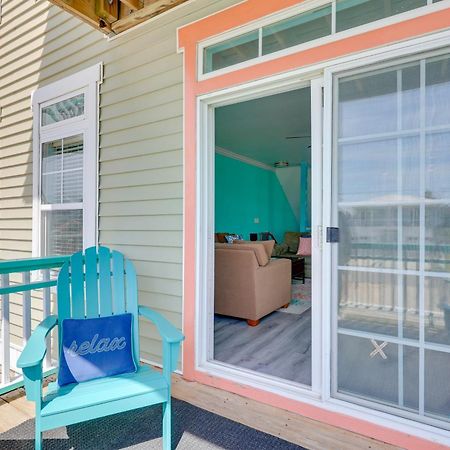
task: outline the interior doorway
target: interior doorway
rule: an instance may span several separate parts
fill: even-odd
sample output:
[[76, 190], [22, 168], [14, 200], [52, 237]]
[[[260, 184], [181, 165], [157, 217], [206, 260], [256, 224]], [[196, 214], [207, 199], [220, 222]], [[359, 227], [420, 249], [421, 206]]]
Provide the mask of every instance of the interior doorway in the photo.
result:
[[312, 107], [311, 84], [297, 89], [234, 103], [214, 108], [214, 293], [212, 354], [214, 361], [265, 377], [279, 379], [311, 388], [313, 369], [313, 287], [314, 273], [312, 263], [314, 253], [320, 250], [313, 235], [312, 200], [313, 196], [312, 173], [315, 169], [312, 158]]

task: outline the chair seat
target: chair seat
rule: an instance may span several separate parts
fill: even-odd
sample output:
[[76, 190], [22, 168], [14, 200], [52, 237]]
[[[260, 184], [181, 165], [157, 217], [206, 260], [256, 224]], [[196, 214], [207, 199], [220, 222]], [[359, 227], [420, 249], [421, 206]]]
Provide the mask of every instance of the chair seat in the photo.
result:
[[139, 366], [137, 372], [133, 373], [129, 373], [87, 381], [82, 383], [66, 385], [61, 387], [55, 382], [49, 384], [47, 394], [44, 398], [41, 413], [42, 417], [54, 415], [98, 405], [104, 405], [125, 399], [132, 399], [133, 397], [148, 396], [153, 394], [154, 399], [153, 404], [166, 401], [168, 396], [168, 385], [162, 374], [146, 366]]

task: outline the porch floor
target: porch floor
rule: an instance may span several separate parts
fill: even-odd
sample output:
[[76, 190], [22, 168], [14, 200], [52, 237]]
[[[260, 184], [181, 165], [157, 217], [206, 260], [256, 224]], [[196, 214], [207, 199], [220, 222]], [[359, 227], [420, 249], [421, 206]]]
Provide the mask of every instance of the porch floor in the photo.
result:
[[[360, 449], [382, 450], [395, 449], [396, 447], [329, 425], [305, 418], [293, 413], [267, 405], [224, 391], [197, 383], [184, 380], [180, 375], [173, 375], [173, 396], [201, 408], [256, 429], [281, 438], [285, 440], [310, 449], [324, 449], [336, 448], [354, 450]], [[34, 417], [34, 404], [26, 400], [23, 389], [18, 389], [0, 397], [0, 434]]]

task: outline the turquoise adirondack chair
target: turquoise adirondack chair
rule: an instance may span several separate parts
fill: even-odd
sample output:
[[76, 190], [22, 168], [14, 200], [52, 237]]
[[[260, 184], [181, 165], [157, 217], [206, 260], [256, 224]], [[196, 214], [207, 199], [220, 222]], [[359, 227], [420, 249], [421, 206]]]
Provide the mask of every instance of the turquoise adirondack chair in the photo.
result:
[[[136, 273], [133, 264], [117, 251], [112, 251], [105, 247], [91, 247], [70, 257], [59, 273], [57, 284], [57, 296], [58, 314], [47, 317], [34, 331], [20, 357], [17, 364], [23, 371], [27, 399], [34, 401], [36, 405], [35, 434], [35, 449], [42, 449], [42, 432], [47, 430], [133, 409], [156, 404], [163, 404], [163, 449], [167, 450], [171, 449], [171, 373], [176, 367], [180, 344], [184, 337], [180, 332], [158, 313], [148, 308], [138, 305]], [[133, 352], [138, 371], [59, 387], [57, 382], [51, 383], [45, 396], [42, 391], [42, 365], [46, 350], [46, 337], [54, 327], [58, 324], [59, 348], [61, 347], [61, 325], [64, 318], [88, 318], [109, 316], [127, 312], [133, 314]], [[138, 316], [142, 316], [155, 324], [162, 338], [163, 346], [163, 373], [139, 364], [139, 329]]]

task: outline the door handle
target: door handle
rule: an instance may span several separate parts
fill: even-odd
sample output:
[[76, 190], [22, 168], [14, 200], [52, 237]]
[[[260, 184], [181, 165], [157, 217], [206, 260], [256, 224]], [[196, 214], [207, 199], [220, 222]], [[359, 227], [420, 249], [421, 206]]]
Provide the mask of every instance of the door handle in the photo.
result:
[[327, 227], [326, 230], [326, 242], [329, 243], [338, 243], [339, 241], [339, 228], [337, 227]]

